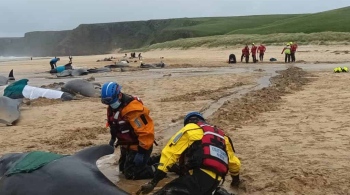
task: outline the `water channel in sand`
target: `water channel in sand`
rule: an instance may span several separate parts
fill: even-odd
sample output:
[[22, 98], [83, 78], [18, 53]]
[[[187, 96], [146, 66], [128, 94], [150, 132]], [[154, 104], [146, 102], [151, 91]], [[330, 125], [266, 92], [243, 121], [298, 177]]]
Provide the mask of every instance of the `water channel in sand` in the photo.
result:
[[[244, 95], [252, 91], [261, 89], [270, 85], [270, 78], [277, 75], [276, 71], [285, 69], [285, 67], [280, 67], [276, 68], [270, 68], [265, 70], [266, 75], [262, 77], [258, 80], [256, 85], [251, 86], [244, 86], [233, 89], [230, 95], [223, 97], [218, 100], [211, 103], [206, 107], [202, 113], [205, 118], [209, 118], [227, 101], [232, 99], [239, 98]], [[118, 165], [115, 162], [116, 156], [120, 156], [118, 151], [117, 153], [104, 158], [98, 161], [98, 166], [101, 170], [111, 181], [115, 182], [118, 186], [127, 191], [131, 193], [135, 192], [139, 186], [146, 182], [145, 180], [141, 181], [126, 181], [123, 177], [119, 177]], [[185, 74], [188, 76], [201, 74], [205, 75], [212, 74], [222, 74], [236, 72], [253, 72], [255, 69], [245, 69], [222, 69], [220, 70], [216, 69], [213, 71], [196, 71], [191, 73], [187, 71]], [[159, 145], [164, 145], [175, 133], [183, 127], [182, 121], [178, 121], [169, 125], [169, 128], [166, 129], [166, 132], [163, 132], [164, 137], [163, 142]], [[185, 75], [180, 73], [181, 70], [176, 70], [183, 76]], [[170, 180], [164, 180], [163, 182], [167, 183]]]

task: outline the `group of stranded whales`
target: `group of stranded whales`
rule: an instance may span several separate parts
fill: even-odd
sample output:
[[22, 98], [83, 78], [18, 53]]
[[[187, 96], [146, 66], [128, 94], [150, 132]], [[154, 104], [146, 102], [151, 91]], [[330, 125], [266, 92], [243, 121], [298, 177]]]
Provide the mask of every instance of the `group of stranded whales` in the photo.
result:
[[18, 121], [20, 117], [20, 107], [23, 98], [34, 100], [39, 98], [56, 99], [60, 99], [63, 101], [70, 101], [75, 99], [74, 96], [78, 94], [87, 97], [99, 97], [100, 95], [101, 85], [97, 83], [92, 83], [88, 81], [80, 79], [77, 79], [69, 81], [62, 86], [60, 90], [55, 90], [37, 87], [35, 87], [28, 85], [28, 79], [22, 79], [9, 85], [5, 88], [3, 96], [0, 97], [0, 123], [8, 125], [11, 125]]
[[29, 153], [14, 153], [6, 154], [0, 158], [0, 194], [4, 195], [77, 195], [81, 194], [88, 195], [128, 195], [128, 193], [119, 188], [106, 177], [98, 168], [96, 164], [97, 160], [106, 155], [114, 154], [114, 149], [109, 145], [102, 145], [100, 146], [96, 146], [85, 149], [73, 155], [60, 158], [29, 172], [21, 172], [14, 174], [8, 174], [11, 169], [23, 160]]
[[[126, 68], [130, 67], [129, 61], [123, 60], [111, 65], [107, 65], [101, 68], [97, 68], [89, 69], [81, 68], [75, 69], [72, 67], [72, 63], [69, 63], [63, 66], [60, 66], [55, 68], [51, 70], [50, 71], [51, 74], [56, 74], [57, 77], [68, 77], [81, 76], [89, 74], [98, 73], [111, 72], [111, 69], [120, 68]], [[166, 65], [162, 62], [153, 64], [144, 64], [142, 61], [139, 67], [142, 68], [153, 69], [164, 68], [165, 66]]]

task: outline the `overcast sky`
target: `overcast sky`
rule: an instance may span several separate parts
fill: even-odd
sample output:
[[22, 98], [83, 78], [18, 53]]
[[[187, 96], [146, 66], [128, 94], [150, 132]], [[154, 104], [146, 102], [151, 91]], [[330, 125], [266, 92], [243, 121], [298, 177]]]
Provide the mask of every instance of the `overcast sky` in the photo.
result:
[[228, 16], [250, 15], [273, 14], [304, 13], [312, 13], [344, 7], [350, 6], [350, 0], [170, 0], [87, 0], [0, 0], [0, 37], [17, 37], [24, 36], [25, 32], [35, 31], [62, 30], [72, 29], [76, 27], [80, 24], [141, 20], [174, 18], [191, 17]]

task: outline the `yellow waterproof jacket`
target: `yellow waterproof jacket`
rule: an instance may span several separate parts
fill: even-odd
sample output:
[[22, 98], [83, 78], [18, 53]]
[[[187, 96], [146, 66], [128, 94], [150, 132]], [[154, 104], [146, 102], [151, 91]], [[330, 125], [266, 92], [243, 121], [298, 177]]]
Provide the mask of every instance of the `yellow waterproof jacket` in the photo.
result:
[[133, 128], [135, 133], [138, 137], [139, 142], [139, 146], [138, 146], [134, 145], [130, 146], [130, 149], [137, 151], [139, 147], [140, 147], [146, 150], [149, 150], [152, 146], [154, 142], [155, 137], [154, 132], [154, 125], [153, 121], [149, 115], [149, 110], [140, 102], [136, 100], [131, 101], [127, 106], [122, 109], [121, 113], [121, 117], [125, 120], [129, 122]]
[[[174, 164], [178, 162], [183, 152], [188, 148], [196, 141], [202, 140], [204, 133], [201, 127], [193, 123], [189, 123], [184, 127], [177, 133], [172, 137], [166, 146], [162, 151], [160, 162], [158, 169], [166, 173], [169, 171], [168, 168], [171, 168]], [[238, 175], [240, 170], [241, 165], [240, 161], [234, 154], [233, 148], [227, 136], [225, 136], [226, 149], [229, 159], [229, 163], [228, 163], [230, 175], [234, 176]], [[208, 170], [202, 169], [202, 170], [215, 179], [217, 175], [213, 172]]]

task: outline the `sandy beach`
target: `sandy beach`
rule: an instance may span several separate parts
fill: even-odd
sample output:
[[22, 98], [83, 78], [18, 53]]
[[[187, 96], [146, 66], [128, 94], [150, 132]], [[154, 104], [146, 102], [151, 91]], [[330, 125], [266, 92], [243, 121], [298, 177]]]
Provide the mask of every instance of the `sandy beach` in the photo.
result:
[[[265, 55], [265, 62], [254, 64], [239, 63], [234, 65], [226, 64], [229, 54], [234, 53], [239, 60], [242, 47], [230, 48], [198, 48], [186, 50], [179, 49], [150, 51], [142, 53], [144, 63], [157, 63], [161, 61], [168, 65], [165, 69], [142, 70], [137, 68], [141, 63], [135, 58], [131, 64], [134, 69], [127, 69], [123, 72], [119, 69], [106, 73], [101, 73], [73, 78], [58, 79], [48, 73], [49, 67], [49, 59], [38, 59], [0, 63], [0, 75], [7, 76], [10, 70], [14, 70], [16, 80], [27, 78], [30, 85], [38, 87], [56, 82], [66, 82], [70, 80], [94, 77], [95, 82], [102, 84], [108, 81], [115, 81], [123, 86], [123, 92], [140, 97], [148, 108], [155, 123], [156, 140], [161, 144], [153, 150], [159, 153], [169, 137], [176, 133], [184, 115], [190, 111], [199, 111], [206, 112], [211, 122], [221, 127], [232, 137], [238, 157], [242, 160], [241, 183], [239, 189], [230, 189], [229, 184], [232, 179], [228, 176], [224, 186], [231, 192], [241, 194], [307, 194], [311, 195], [328, 194], [349, 194], [350, 148], [350, 134], [348, 122], [350, 95], [347, 89], [350, 77], [349, 73], [333, 74], [333, 68], [340, 66], [349, 66], [350, 54], [347, 46], [299, 46], [296, 64], [284, 64], [284, 55], [280, 54], [283, 47], [269, 46]], [[68, 102], [41, 100], [35, 100], [21, 107], [21, 119], [15, 126], [0, 125], [0, 155], [12, 152], [20, 152], [40, 150], [66, 154], [70, 154], [90, 146], [108, 143], [110, 135], [106, 126], [106, 106], [101, 103], [99, 98], [84, 98]], [[130, 182], [123, 179], [116, 171], [115, 161], [118, 157], [118, 151], [106, 164], [110, 167], [101, 167], [104, 173], [120, 187], [134, 194], [138, 188], [137, 184], [142, 184], [147, 181]], [[117, 60], [123, 59], [124, 53], [90, 56], [73, 56], [73, 66], [84, 68], [102, 67], [114, 63], [109, 61], [96, 62], [112, 55]], [[259, 89], [263, 77], [274, 77], [269, 88]], [[291, 67], [299, 67], [303, 70], [296, 69], [282, 77], [274, 73]], [[63, 56], [58, 65], [68, 64], [68, 57]], [[267, 61], [272, 57], [279, 59], [275, 64]], [[219, 104], [217, 109], [209, 106]]]

